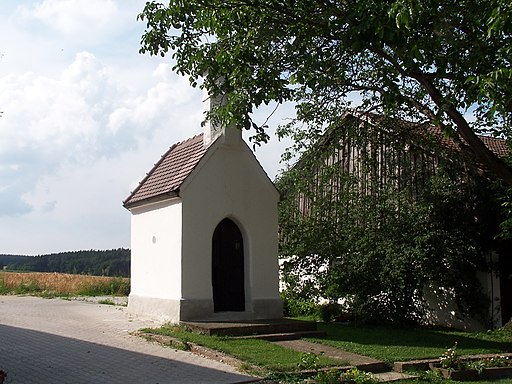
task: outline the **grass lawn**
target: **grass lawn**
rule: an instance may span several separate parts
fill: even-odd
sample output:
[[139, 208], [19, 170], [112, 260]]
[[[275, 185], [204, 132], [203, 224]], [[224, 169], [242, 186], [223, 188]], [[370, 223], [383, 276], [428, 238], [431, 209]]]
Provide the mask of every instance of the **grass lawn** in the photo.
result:
[[321, 339], [309, 339], [313, 341], [326, 344], [355, 353], [364, 355], [388, 362], [402, 361], [431, 358], [437, 358], [448, 348], [453, 347], [457, 342], [457, 351], [461, 354], [471, 354], [512, 352], [512, 330], [502, 329], [493, 331], [478, 333], [462, 332], [429, 328], [397, 329], [382, 327], [357, 326], [319, 323], [317, 328], [326, 332], [328, 336]]
[[[403, 329], [396, 329], [384, 327], [357, 326], [319, 323], [318, 328], [326, 332], [327, 336], [323, 338], [308, 340], [337, 347], [348, 351], [382, 360], [390, 363], [400, 361], [438, 357], [457, 342], [459, 354], [466, 354], [512, 352], [512, 330], [505, 329], [479, 333], [474, 333], [425, 328]], [[306, 365], [313, 363], [318, 367], [335, 366], [345, 365], [337, 361], [320, 356], [308, 361], [311, 356], [284, 348], [266, 341], [250, 339], [239, 339], [201, 335], [189, 332], [179, 326], [166, 326], [156, 329], [146, 329], [145, 332], [167, 335], [174, 337], [185, 342], [189, 342], [217, 350], [237, 358], [251, 365], [259, 367], [268, 374], [296, 371], [303, 362], [301, 368], [313, 368]], [[400, 382], [406, 384], [435, 383], [428, 379], [417, 379]], [[491, 381], [496, 384], [512, 383], [511, 379]], [[442, 383], [458, 383], [454, 381], [443, 380]], [[491, 382], [480, 381], [478, 383], [483, 384]]]
[[[305, 365], [317, 364], [319, 366], [339, 366], [341, 361], [330, 359], [320, 356], [312, 361], [308, 361], [309, 357], [300, 352], [294, 351], [266, 341], [253, 339], [239, 339], [227, 337], [208, 336], [190, 332], [181, 327], [171, 325], [167, 325], [157, 329], [143, 329], [142, 332], [171, 336], [180, 340], [186, 343], [192, 343], [203, 346], [225, 353], [249, 364], [257, 366], [268, 372], [283, 372], [296, 371], [301, 362]], [[305, 368], [314, 368], [312, 367], [302, 367]]]
[[488, 381], [487, 380], [477, 381], [462, 381], [446, 380], [442, 380], [438, 382], [425, 379], [416, 379], [412, 380], [402, 380], [396, 383], [403, 384], [431, 384], [435, 383], [444, 384], [466, 384], [470, 383], [487, 384], [512, 384], [512, 379], [504, 379]]

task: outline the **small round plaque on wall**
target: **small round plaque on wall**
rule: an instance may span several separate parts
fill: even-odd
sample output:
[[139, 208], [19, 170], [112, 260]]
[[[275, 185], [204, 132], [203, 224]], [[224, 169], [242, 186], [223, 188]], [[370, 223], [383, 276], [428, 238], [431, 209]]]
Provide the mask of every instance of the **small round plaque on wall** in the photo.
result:
[[156, 236], [153, 236], [152, 239], [152, 243], [155, 244], [156, 244], [157, 238], [156, 240]]

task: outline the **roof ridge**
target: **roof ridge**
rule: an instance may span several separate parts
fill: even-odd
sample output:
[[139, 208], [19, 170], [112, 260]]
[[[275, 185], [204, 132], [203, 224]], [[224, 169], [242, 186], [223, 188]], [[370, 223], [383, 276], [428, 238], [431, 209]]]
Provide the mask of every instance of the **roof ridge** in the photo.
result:
[[182, 144], [188, 141], [190, 141], [196, 139], [201, 136], [203, 136], [203, 133], [199, 133], [199, 134], [193, 136], [189, 138], [183, 140], [174, 144], [175, 145], [177, 146]]

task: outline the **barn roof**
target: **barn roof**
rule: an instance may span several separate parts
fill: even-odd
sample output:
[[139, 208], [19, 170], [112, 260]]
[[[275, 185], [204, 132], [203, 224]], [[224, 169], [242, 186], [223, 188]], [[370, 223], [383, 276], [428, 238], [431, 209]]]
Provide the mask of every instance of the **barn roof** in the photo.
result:
[[510, 150], [507, 144], [506, 140], [498, 138], [487, 136], [480, 136], [480, 138], [489, 149], [493, 152], [499, 157], [505, 157], [510, 155]]
[[[429, 134], [438, 141], [442, 148], [452, 150], [460, 151], [461, 147], [467, 145], [463, 138], [460, 139], [460, 143], [444, 134], [440, 127], [431, 124], [427, 122], [422, 122], [416, 123], [408, 121], [385, 117], [381, 115], [371, 113], [365, 116], [378, 124], [382, 124], [382, 122], [389, 121], [394, 122], [394, 126], [400, 126], [405, 127], [416, 133], [421, 137], [428, 137]], [[495, 137], [491, 136], [477, 135], [480, 140], [497, 156], [501, 158], [511, 155], [511, 151], [505, 139]], [[349, 115], [357, 118], [355, 115], [349, 114]]]
[[[498, 157], [503, 158], [511, 154], [510, 150], [505, 139], [488, 136], [478, 135], [478, 137], [485, 145], [489, 149]], [[451, 150], [459, 150], [460, 146], [456, 142], [456, 141], [450, 138], [445, 136], [442, 132], [440, 128], [433, 126], [427, 126], [427, 132], [428, 132], [440, 141], [442, 147]], [[463, 139], [460, 140], [463, 145], [467, 145]]]
[[123, 202], [123, 206], [128, 208], [143, 204], [148, 202], [160, 200], [178, 195], [179, 189], [185, 180], [195, 168], [209, 147], [203, 145], [203, 133], [191, 138], [173, 145], [168, 150], [153, 167], [135, 189]]

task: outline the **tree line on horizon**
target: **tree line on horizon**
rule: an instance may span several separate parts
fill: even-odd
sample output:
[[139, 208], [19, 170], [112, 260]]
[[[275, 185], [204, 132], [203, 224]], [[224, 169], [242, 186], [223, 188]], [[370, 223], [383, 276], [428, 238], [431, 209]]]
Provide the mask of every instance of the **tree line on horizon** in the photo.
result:
[[88, 250], [72, 251], [34, 256], [20, 255], [12, 255], [0, 254], [0, 270], [36, 272], [52, 272], [101, 276], [130, 277], [130, 257], [131, 253], [130, 249], [119, 248], [108, 250]]

